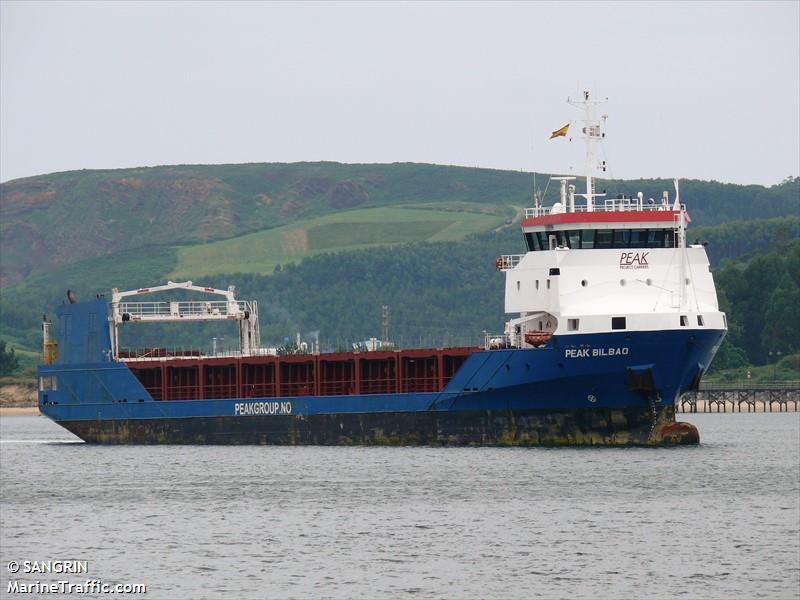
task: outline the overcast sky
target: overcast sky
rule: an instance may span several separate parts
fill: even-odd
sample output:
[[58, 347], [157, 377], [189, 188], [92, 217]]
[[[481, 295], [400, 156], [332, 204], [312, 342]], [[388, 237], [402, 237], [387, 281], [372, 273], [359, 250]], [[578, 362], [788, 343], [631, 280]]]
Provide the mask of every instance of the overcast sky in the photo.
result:
[[643, 3], [420, 3], [90, 2], [49, 3], [3, 1], [0, 5], [0, 181], [55, 171], [168, 164], [313, 161], [372, 162], [408, 161], [555, 172], [582, 170], [582, 147], [562, 138], [548, 142], [548, 134], [579, 114], [564, 101], [585, 87], [609, 97], [606, 151], [612, 177], [681, 177], [770, 185], [800, 173], [800, 2]]

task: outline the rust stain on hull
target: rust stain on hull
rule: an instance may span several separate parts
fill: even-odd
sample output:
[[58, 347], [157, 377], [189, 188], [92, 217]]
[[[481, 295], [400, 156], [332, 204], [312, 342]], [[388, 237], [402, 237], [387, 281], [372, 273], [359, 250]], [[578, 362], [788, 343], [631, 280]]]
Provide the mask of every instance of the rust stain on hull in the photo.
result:
[[305, 417], [297, 415], [181, 418], [175, 419], [64, 421], [58, 423], [88, 443], [125, 444], [233, 444], [288, 445], [341, 445], [456, 446], [601, 446], [699, 444], [699, 434], [692, 424], [674, 422], [674, 410], [665, 407], [657, 416], [656, 424], [648, 410], [607, 410], [550, 412], [494, 411], [469, 411], [317, 415]]

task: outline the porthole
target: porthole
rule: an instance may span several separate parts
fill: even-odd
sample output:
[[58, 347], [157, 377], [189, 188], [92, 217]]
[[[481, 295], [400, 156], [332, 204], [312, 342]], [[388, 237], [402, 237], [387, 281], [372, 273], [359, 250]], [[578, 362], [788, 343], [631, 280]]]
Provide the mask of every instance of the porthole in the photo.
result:
[[691, 279], [687, 278], [685, 279], [685, 283], [687, 286], [690, 285], [690, 280]]
[[625, 287], [626, 283], [625, 279], [621, 279], [620, 281], [620, 285]]
[[585, 279], [581, 281], [581, 285], [582, 287], [586, 287], [588, 284], [587, 279], [586, 281]]
[[651, 286], [652, 284], [652, 279], [648, 278], [646, 280], [646, 285]]
[[516, 288], [518, 292], [520, 289], [520, 281], [517, 281], [516, 284]]

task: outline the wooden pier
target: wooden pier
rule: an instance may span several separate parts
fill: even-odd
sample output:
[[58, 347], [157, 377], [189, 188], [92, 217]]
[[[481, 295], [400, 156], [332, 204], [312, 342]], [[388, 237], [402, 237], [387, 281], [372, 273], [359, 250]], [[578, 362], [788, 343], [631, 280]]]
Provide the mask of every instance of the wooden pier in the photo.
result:
[[690, 413], [705, 412], [726, 412], [729, 405], [732, 412], [759, 412], [797, 412], [800, 405], [800, 381], [777, 381], [760, 383], [749, 382], [713, 383], [701, 383], [699, 390], [684, 393], [676, 403], [676, 412]]

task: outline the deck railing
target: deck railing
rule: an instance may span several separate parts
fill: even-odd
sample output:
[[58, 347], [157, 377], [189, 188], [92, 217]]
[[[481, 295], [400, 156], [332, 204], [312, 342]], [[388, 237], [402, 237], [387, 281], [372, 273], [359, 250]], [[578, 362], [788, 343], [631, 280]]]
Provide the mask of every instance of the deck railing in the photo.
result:
[[205, 350], [194, 348], [143, 348], [139, 349], [122, 350], [119, 354], [119, 359], [124, 362], [149, 361], [158, 359], [167, 360], [209, 358], [239, 358], [259, 356], [277, 356], [277, 351], [273, 348], [255, 348], [248, 353], [244, 353], [237, 349], [214, 349]]
[[[623, 198], [621, 199], [609, 199], [605, 200], [603, 205], [597, 205], [593, 207], [593, 212], [612, 212], [669, 211], [673, 210], [672, 206], [659, 202], [652, 204], [642, 201], [637, 198]], [[562, 214], [567, 211], [565, 206], [562, 213], [552, 213], [552, 207], [534, 207], [525, 209], [525, 218], [533, 218], [555, 214]], [[576, 205], [573, 211], [581, 213], [589, 211], [587, 205]]]
[[515, 267], [522, 259], [526, 255], [502, 255], [496, 259], [496, 270], [503, 271], [511, 269]]
[[233, 302], [225, 301], [150, 301], [148, 302], [120, 302], [117, 309], [121, 315], [127, 315], [130, 320], [155, 320], [161, 317], [202, 318], [206, 319], [215, 317], [220, 318], [240, 318], [247, 313], [253, 312], [249, 301], [237, 301]]
[[511, 348], [523, 348], [523, 342], [522, 335], [510, 335], [505, 333], [497, 334], [484, 331], [484, 349], [489, 350]]
[[773, 381], [763, 382], [745, 381], [723, 382], [700, 382], [699, 391], [717, 391], [740, 390], [800, 390], [800, 381], [788, 380], [784, 381]]

